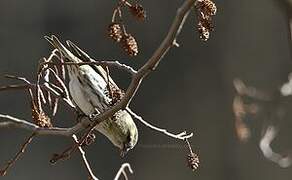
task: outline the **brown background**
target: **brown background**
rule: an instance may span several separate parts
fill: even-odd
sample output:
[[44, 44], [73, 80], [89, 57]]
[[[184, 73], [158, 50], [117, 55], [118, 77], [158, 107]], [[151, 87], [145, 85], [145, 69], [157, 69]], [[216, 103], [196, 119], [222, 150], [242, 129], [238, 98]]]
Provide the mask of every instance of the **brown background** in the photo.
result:
[[[247, 180], [272, 180], [276, 179], [287, 180], [292, 178], [291, 168], [283, 169], [263, 158], [257, 144], [260, 134], [259, 128], [254, 130], [255, 138], [245, 145], [239, 143], [236, 138], [231, 104], [234, 93], [232, 79], [238, 76], [250, 84], [263, 89], [275, 90], [285, 81], [292, 66], [291, 61], [286, 14], [275, 0], [228, 0], [226, 1], [217, 1], [218, 13], [215, 19], [216, 29], [208, 43], [201, 42], [195, 30], [195, 19], [193, 13], [189, 18], [178, 40], [182, 47], [172, 49], [165, 57], [157, 70], [146, 79], [131, 104], [132, 109], [150, 122], [175, 132], [186, 129], [195, 133], [192, 144], [201, 157], [201, 167], [194, 173], [186, 168], [185, 161], [186, 152], [181, 143], [144, 127], [139, 122], [139, 144], [124, 158], [120, 158], [117, 150], [101, 135], [97, 136], [97, 142], [88, 148], [87, 154], [97, 176], [102, 179], [112, 179], [122, 162], [130, 162], [136, 174], [129, 178], [143, 180], [150, 179]], [[108, 39], [105, 31], [111, 19], [112, 10], [116, 1], [100, 0], [1, 0], [0, 5], [0, 72], [24, 76], [30, 79], [34, 79], [38, 60], [42, 57], [48, 56], [51, 48], [42, 37], [45, 35], [56, 34], [64, 40], [69, 39], [77, 43], [96, 59], [115, 59], [137, 67], [143, 64], [151, 55], [165, 35], [178, 7], [183, 1], [141, 1], [148, 13], [148, 20], [144, 23], [135, 22], [126, 12], [125, 17], [128, 30], [137, 37], [140, 47], [140, 55], [136, 58], [127, 58], [118, 46]], [[25, 155], [8, 173], [4, 180], [41, 180], [63, 179], [78, 180], [86, 178], [86, 171], [81, 163], [79, 154], [75, 154], [71, 159], [53, 166], [47, 162], [53, 153], [60, 152], [72, 142], [68, 139], [63, 137], [38, 137], [31, 145]], [[0, 92], [0, 112], [30, 119], [30, 114], [27, 99], [23, 92]], [[1, 165], [14, 155], [24, 138], [30, 134], [25, 131], [13, 129], [0, 129], [0, 159]], [[283, 151], [291, 146], [289, 118], [289, 113], [279, 137], [273, 144], [277, 150]], [[65, 108], [54, 122], [63, 127], [74, 122], [72, 113]], [[113, 73], [117, 80], [125, 86], [128, 81], [127, 75], [118, 73]], [[12, 82], [2, 78], [1, 85]]]

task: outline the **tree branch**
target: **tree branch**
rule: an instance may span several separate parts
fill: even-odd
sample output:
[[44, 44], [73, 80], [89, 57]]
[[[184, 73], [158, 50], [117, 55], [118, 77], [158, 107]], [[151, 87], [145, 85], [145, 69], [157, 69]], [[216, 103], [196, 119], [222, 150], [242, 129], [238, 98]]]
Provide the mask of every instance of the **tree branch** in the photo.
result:
[[[156, 69], [162, 59], [170, 49], [173, 46], [179, 47], [176, 38], [179, 35], [189, 13], [193, 6], [194, 6], [195, 0], [185, 0], [181, 7], [179, 8], [166, 36], [154, 53], [138, 71], [129, 66], [116, 61], [100, 61], [76, 63], [66, 62], [55, 62], [44, 60], [46, 61], [39, 64], [42, 69], [39, 69], [38, 76], [38, 80], [37, 84], [32, 84], [27, 81], [28, 85], [13, 85], [0, 87], [0, 90], [14, 89], [41, 88], [47, 88], [47, 91], [52, 93], [66, 101], [67, 99], [62, 97], [62, 93], [56, 91], [45, 84], [39, 86], [39, 81], [43, 70], [48, 70], [49, 65], [61, 65], [63, 70], [64, 65], [98, 65], [113, 66], [128, 72], [132, 75], [132, 79], [126, 92], [122, 99], [113, 106], [104, 112], [95, 116], [89, 120], [88, 117], [84, 117], [81, 121], [72, 127], [68, 128], [51, 127], [45, 128], [41, 127], [26, 120], [7, 115], [0, 114], [0, 128], [5, 127], [21, 128], [33, 132], [33, 136], [38, 135], [57, 135], [71, 137], [73, 138], [75, 142], [73, 146], [66, 150], [64, 154], [69, 155], [77, 148], [80, 152], [84, 163], [91, 179], [98, 180], [93, 173], [81, 145], [86, 139], [89, 133], [101, 122], [113, 116], [118, 111], [125, 108], [129, 113], [143, 123], [143, 124], [152, 129], [173, 138], [186, 141], [191, 149], [187, 139], [193, 136], [193, 133], [188, 134], [184, 132], [177, 134], [170, 133], [166, 130], [155, 126], [149, 123], [133, 112], [129, 109], [129, 105], [139, 88], [141, 83], [148, 74]], [[129, 172], [133, 173], [130, 164], [124, 163], [115, 176], [114, 180], [118, 180], [122, 174], [126, 180], [128, 179], [125, 169], [128, 168]], [[51, 70], [54, 76], [61, 85], [61, 88], [67, 89], [63, 86], [64, 78], [58, 79], [58, 74], [54, 74], [54, 70]], [[49, 59], [56, 57], [60, 60], [63, 58], [57, 55], [58, 49], [52, 51]], [[197, 168], [198, 164], [198, 161], [191, 150], [191, 161]], [[82, 137], [78, 140], [75, 134], [83, 130], [87, 130]], [[21, 150], [24, 150], [29, 142], [31, 141], [32, 137], [27, 141], [26, 141]], [[49, 80], [44, 79], [45, 83], [50, 83]], [[15, 159], [19, 157], [18, 153]], [[68, 102], [70, 99], [68, 94], [68, 96]], [[46, 74], [47, 78], [50, 75]], [[43, 66], [47, 64], [47, 67]]]
[[34, 132], [38, 135], [53, 135], [68, 136], [72, 136], [73, 134], [78, 132], [84, 129], [84, 125], [81, 123], [79, 123], [74, 126], [70, 128], [60, 128], [56, 127], [48, 128], [43, 128], [36, 125], [26, 120], [21, 119], [8, 115], [0, 114], [0, 119], [5, 119], [5, 121], [4, 122], [0, 122], [0, 127], [9, 127], [26, 129], [26, 130]]
[[123, 174], [124, 178], [127, 180], [128, 180], [127, 174], [126, 174], [125, 170], [127, 167], [129, 171], [132, 175], [133, 173], [133, 171], [129, 163], [126, 163], [122, 164], [122, 165], [116, 175], [114, 179], [115, 180], [119, 180], [120, 176]]
[[137, 73], [133, 75], [131, 82], [124, 96], [121, 101], [120, 101], [111, 108], [103, 113], [96, 116], [93, 119], [94, 122], [91, 124], [91, 128], [93, 128], [102, 121], [113, 115], [121, 109], [126, 109], [135, 95], [140, 85], [143, 80], [151, 71], [155, 70], [159, 63], [163, 57], [173, 45], [182, 28], [189, 13], [195, 2], [195, 0], [186, 0], [178, 10], [173, 22], [169, 30], [167, 35], [158, 48], [153, 54], [151, 58], [139, 69]]
[[271, 126], [268, 126], [265, 132], [265, 133], [261, 139], [259, 145], [261, 151], [265, 157], [266, 158], [271, 161], [277, 164], [281, 167], [285, 168], [289, 167], [292, 163], [291, 155], [290, 154], [285, 156], [275, 152], [271, 147], [271, 144], [276, 136], [278, 132], [278, 130], [275, 126], [269, 125]]
[[[84, 164], [85, 165], [87, 170], [90, 177], [90, 179], [94, 180], [98, 180], [98, 179], [94, 174], [92, 171], [88, 161], [85, 155], [85, 153], [81, 146], [79, 145], [78, 145], [78, 149], [82, 157]], [[76, 144], [80, 144], [79, 143], [77, 136], [74, 134], [72, 136], [72, 137]]]
[[[153, 54], [149, 60], [137, 71], [130, 67], [126, 65], [121, 64], [116, 61], [108, 62], [110, 61], [100, 61], [92, 64], [100, 63], [100, 65], [104, 64], [105, 65], [115, 66], [123, 69], [127, 71], [132, 74], [132, 79], [130, 84], [126, 92], [124, 97], [111, 108], [104, 112], [98, 115], [93, 118], [91, 123], [87, 120], [81, 122], [70, 128], [42, 128], [25, 120], [20, 119], [7, 115], [0, 114], [0, 118], [7, 120], [1, 123], [0, 128], [5, 126], [21, 128], [35, 132], [39, 135], [54, 135], [71, 136], [76, 133], [82, 130], [89, 125], [93, 129], [96, 125], [112, 116], [121, 109], [126, 109], [140, 86], [140, 85], [143, 80], [151, 71], [155, 70], [161, 60], [171, 47], [176, 43], [176, 39], [180, 32], [190, 11], [194, 4], [195, 0], [186, 0], [178, 10], [176, 15], [170, 28], [167, 35], [158, 48]], [[5, 88], [26, 88], [20, 86], [18, 87], [9, 86]], [[185, 135], [185, 133], [183, 134], [176, 135], [172, 137], [175, 137]], [[190, 136], [183, 136], [186, 137], [191, 137], [192, 133]], [[12, 122], [8, 123], [7, 121]]]
[[170, 137], [181, 140], [185, 140], [193, 136], [193, 133], [187, 134], [186, 131], [184, 131], [178, 134], [174, 134], [167, 131], [167, 129], [163, 129], [155, 126], [151, 124], [144, 120], [143, 119], [143, 118], [135, 113], [129, 108], [125, 109], [135, 118], [137, 119], [146, 126], [154, 130], [162, 133]]
[[119, 69], [124, 70], [132, 75], [136, 74], [138, 72], [132, 68], [132, 67], [125, 64], [123, 64], [118, 61], [97, 61], [93, 59], [95, 61], [87, 62], [81, 62], [77, 63], [73, 62], [62, 62], [64, 63], [58, 62], [44, 62], [40, 64], [41, 65], [39, 66], [48, 64], [53, 65], [80, 65], [78, 66], [85, 65], [99, 65], [110, 66], [117, 67]]
[[0, 176], [5, 176], [7, 173], [8, 169], [14, 165], [15, 163], [21, 156], [25, 151], [27, 147], [31, 142], [36, 134], [34, 132], [33, 134], [29, 136], [27, 140], [23, 143], [20, 149], [16, 155], [9, 161], [8, 162], [5, 167], [6, 168], [1, 169], [0, 172]]

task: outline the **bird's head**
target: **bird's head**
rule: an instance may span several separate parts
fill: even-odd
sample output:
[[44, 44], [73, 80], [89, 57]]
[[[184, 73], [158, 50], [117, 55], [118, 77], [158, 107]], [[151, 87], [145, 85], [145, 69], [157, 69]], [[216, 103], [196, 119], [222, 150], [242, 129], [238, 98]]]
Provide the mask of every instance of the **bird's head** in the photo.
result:
[[97, 130], [99, 131], [106, 136], [107, 136], [110, 141], [116, 146], [120, 149], [122, 158], [129, 150], [133, 149], [136, 144], [138, 140], [138, 131], [136, 126], [130, 114], [125, 110], [120, 110], [110, 119], [104, 121], [97, 126]]

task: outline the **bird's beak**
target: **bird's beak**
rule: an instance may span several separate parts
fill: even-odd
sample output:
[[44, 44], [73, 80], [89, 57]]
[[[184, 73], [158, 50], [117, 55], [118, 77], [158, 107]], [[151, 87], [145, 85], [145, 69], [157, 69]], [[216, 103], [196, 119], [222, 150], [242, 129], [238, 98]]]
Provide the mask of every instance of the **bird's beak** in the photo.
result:
[[126, 155], [129, 150], [122, 149], [124, 150], [121, 150], [120, 156], [123, 157]]
[[121, 154], [120, 152], [121, 157], [124, 157], [128, 152], [131, 148], [131, 146], [125, 145], [124, 146], [121, 150]]

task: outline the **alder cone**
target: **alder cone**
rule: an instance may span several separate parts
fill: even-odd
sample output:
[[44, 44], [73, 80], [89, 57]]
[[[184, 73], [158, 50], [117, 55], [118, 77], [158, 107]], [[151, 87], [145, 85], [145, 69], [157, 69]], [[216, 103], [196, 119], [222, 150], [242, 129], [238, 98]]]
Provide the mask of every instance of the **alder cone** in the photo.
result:
[[123, 36], [123, 33], [121, 25], [118, 23], [113, 23], [109, 25], [108, 29], [108, 33], [109, 37], [113, 39], [114, 41], [119, 42], [120, 42]]
[[146, 19], [146, 12], [143, 7], [143, 6], [139, 4], [136, 4], [130, 7], [130, 11], [134, 17], [136, 17], [138, 20], [143, 21]]
[[202, 41], [207, 41], [209, 39], [210, 35], [210, 34], [209, 30], [205, 27], [203, 26], [201, 22], [199, 22], [197, 26], [197, 29], [199, 33], [200, 37], [200, 39], [204, 40]]
[[134, 37], [130, 34], [125, 34], [122, 39], [121, 41], [122, 45], [123, 48], [126, 53], [128, 53], [128, 55], [132, 56], [136, 56], [138, 53], [138, 45]]
[[189, 154], [188, 153], [187, 159], [188, 167], [192, 169], [194, 172], [197, 168], [198, 169], [200, 161], [199, 163], [199, 156], [197, 154], [193, 153]]
[[41, 127], [47, 127], [45, 128], [51, 127], [53, 126], [51, 122], [51, 119], [42, 111], [38, 109], [40, 108], [37, 108], [37, 107], [33, 102], [31, 106], [32, 114], [32, 119], [34, 120], [35, 124]]
[[216, 15], [217, 9], [216, 4], [210, 0], [199, 0], [197, 1], [195, 6], [196, 6], [198, 10], [204, 14], [204, 16], [212, 16]]

